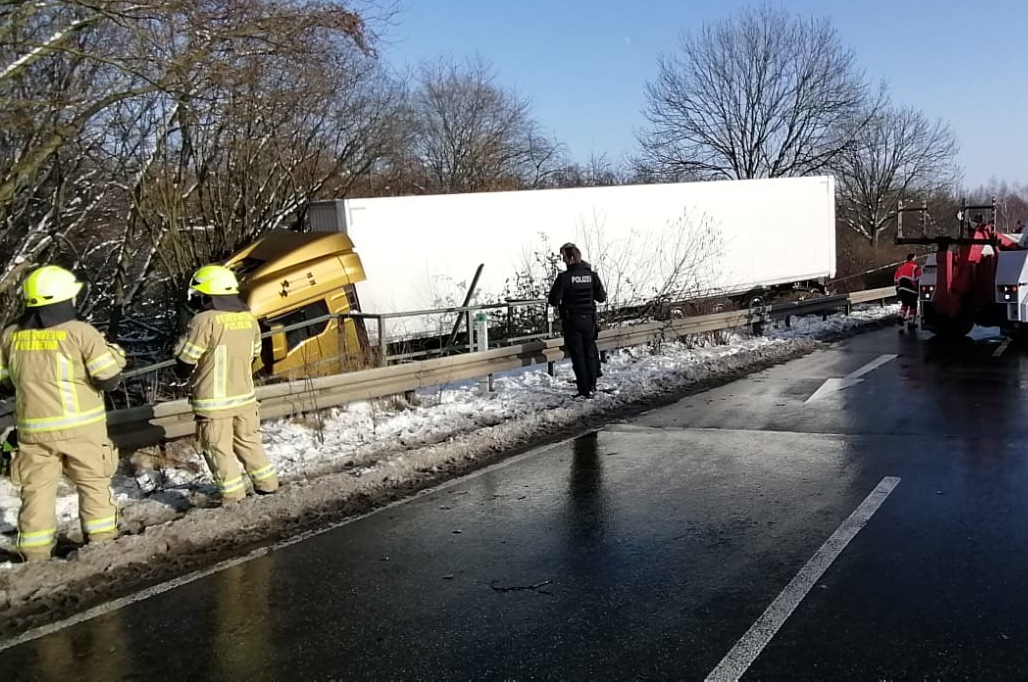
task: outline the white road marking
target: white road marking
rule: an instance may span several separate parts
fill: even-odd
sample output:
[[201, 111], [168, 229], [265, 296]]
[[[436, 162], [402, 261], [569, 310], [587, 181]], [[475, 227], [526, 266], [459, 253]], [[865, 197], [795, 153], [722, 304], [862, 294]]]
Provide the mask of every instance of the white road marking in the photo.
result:
[[856, 535], [861, 530], [900, 481], [898, 477], [885, 477], [867, 497], [828, 539], [722, 660], [719, 664], [705, 679], [709, 682], [737, 681], [742, 676], [813, 586]]
[[425, 496], [456, 486], [535, 456], [544, 454], [599, 429], [590, 428], [565, 439], [498, 462], [460, 477], [423, 490], [410, 497], [399, 500], [361, 515], [348, 518], [323, 528], [305, 532], [276, 544], [258, 548], [242, 556], [226, 560], [211, 566], [145, 589], [136, 593], [110, 601], [59, 621], [32, 629], [7, 640], [0, 640], [0, 652], [25, 643], [54, 633], [66, 628], [101, 616], [211, 575], [334, 530]]
[[804, 402], [809, 403], [822, 399], [826, 396], [862, 382], [863, 378], [851, 379], [843, 378], [841, 379], [829, 378]]
[[804, 402], [809, 403], [841, 390], [862, 382], [862, 377], [898, 357], [894, 354], [884, 354], [866, 364], [842, 378], [829, 378]]
[[1006, 338], [998, 347], [993, 353], [993, 357], [999, 357], [1006, 351], [1010, 344], [1012, 340], [1011, 338]]
[[882, 366], [892, 360], [899, 356], [891, 353], [882, 355], [846, 376], [847, 379], [854, 379], [862, 376]]

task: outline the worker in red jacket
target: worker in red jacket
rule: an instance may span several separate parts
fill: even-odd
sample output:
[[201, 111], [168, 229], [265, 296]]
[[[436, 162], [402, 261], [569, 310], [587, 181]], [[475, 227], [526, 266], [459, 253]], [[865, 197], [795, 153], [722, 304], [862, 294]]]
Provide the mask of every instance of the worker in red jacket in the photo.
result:
[[912, 327], [916, 318], [919, 297], [918, 290], [918, 282], [921, 275], [921, 268], [915, 261], [915, 254], [907, 254], [905, 262], [898, 267], [894, 275], [894, 279], [901, 305], [900, 314], [900, 324], [908, 323]]

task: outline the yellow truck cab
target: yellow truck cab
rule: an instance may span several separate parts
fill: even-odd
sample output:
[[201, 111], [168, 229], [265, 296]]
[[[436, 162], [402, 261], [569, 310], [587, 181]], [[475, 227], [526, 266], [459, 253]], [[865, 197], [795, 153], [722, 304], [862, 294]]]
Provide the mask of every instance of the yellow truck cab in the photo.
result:
[[277, 378], [292, 379], [345, 372], [364, 366], [367, 336], [363, 321], [326, 317], [360, 309], [354, 284], [365, 279], [363, 267], [350, 238], [343, 232], [310, 232], [273, 231], [229, 259], [225, 264], [235, 271], [240, 280], [240, 293], [260, 322], [263, 332], [280, 330], [291, 325], [324, 317], [323, 321], [302, 328], [280, 331], [264, 339], [262, 354], [264, 370]]

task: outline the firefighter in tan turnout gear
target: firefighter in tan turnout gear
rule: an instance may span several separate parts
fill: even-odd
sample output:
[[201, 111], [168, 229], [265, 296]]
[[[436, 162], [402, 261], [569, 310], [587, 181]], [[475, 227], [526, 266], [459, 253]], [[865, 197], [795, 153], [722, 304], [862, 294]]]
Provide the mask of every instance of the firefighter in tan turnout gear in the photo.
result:
[[232, 270], [218, 265], [206, 265], [195, 272], [189, 286], [188, 298], [200, 297], [200, 310], [191, 320], [175, 351], [179, 375], [190, 380], [190, 400], [197, 424], [197, 436], [201, 450], [216, 482], [223, 502], [238, 502], [246, 497], [245, 479], [236, 458], [241, 461], [255, 492], [261, 494], [274, 493], [279, 487], [277, 471], [266, 455], [261, 441], [259, 415], [253, 379], [253, 361], [260, 355], [261, 343], [258, 321], [239, 296], [238, 282]]
[[27, 561], [49, 560], [57, 537], [56, 496], [62, 472], [77, 486], [80, 520], [84, 539], [90, 542], [112, 540], [118, 536], [118, 510], [109, 485], [117, 467], [117, 454], [107, 435], [106, 412], [102, 391], [115, 388], [127, 361], [120, 347], [109, 343], [92, 325], [77, 319], [73, 303], [82, 285], [70, 271], [54, 266], [45, 266], [32, 271], [22, 287], [26, 311], [19, 321], [0, 333], [0, 377], [15, 393], [15, 419], [18, 447], [11, 463], [11, 482], [20, 488], [21, 506], [18, 517], [17, 552]]

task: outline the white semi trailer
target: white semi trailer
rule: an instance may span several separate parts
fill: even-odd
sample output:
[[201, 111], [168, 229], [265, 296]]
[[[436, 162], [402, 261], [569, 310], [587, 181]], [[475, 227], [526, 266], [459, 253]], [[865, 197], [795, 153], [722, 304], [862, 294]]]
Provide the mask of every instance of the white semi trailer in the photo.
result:
[[[346, 232], [362, 264], [365, 278], [354, 285], [361, 310], [366, 313], [398, 313], [461, 305], [479, 267], [483, 266], [471, 302], [479, 305], [544, 293], [555, 273], [555, 256], [561, 244], [574, 241], [605, 282], [611, 308], [637, 306], [656, 299], [669, 301], [703, 297], [725, 297], [745, 306], [768, 304], [785, 291], [819, 291], [836, 270], [835, 185], [832, 176], [679, 183], [349, 199], [312, 203], [309, 215], [312, 232]], [[442, 331], [438, 323], [425, 318], [390, 319], [387, 331], [391, 340]]]

